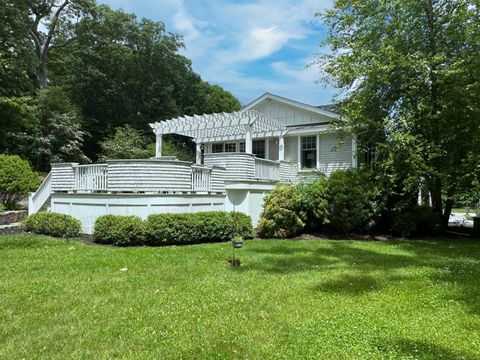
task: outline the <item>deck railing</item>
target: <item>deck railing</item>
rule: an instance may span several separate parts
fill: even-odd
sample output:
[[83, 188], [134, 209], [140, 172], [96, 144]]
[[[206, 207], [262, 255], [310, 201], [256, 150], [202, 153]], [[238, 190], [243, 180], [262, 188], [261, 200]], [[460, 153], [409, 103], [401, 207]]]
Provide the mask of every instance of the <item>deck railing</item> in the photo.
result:
[[29, 215], [35, 213], [41, 209], [51, 195], [51, 174], [49, 173], [45, 178], [38, 189], [35, 193], [29, 193], [29, 204], [28, 211]]
[[51, 173], [52, 185], [49, 192], [122, 192], [161, 193], [213, 192], [225, 192], [225, 169], [218, 166], [212, 166], [198, 165], [183, 161], [166, 159], [149, 159], [141, 160], [133, 159], [131, 160], [109, 160], [107, 164], [81, 165], [74, 163], [65, 163], [53, 164]]
[[255, 158], [255, 178], [263, 180], [279, 180], [279, 163], [275, 161], [264, 159], [259, 158]]
[[210, 166], [217, 165], [226, 168], [226, 180], [240, 180], [251, 179], [271, 181], [278, 181], [283, 180], [280, 175], [280, 163], [282, 162], [258, 158], [255, 155], [246, 153], [209, 153], [204, 156], [205, 164]]
[[75, 190], [88, 191], [97, 191], [108, 190], [108, 177], [107, 164], [96, 164], [92, 165], [80, 165], [74, 168], [75, 174]]
[[210, 183], [211, 179], [211, 175], [212, 171], [211, 168], [204, 167], [202, 166], [192, 165], [192, 191], [210, 191], [211, 189]]

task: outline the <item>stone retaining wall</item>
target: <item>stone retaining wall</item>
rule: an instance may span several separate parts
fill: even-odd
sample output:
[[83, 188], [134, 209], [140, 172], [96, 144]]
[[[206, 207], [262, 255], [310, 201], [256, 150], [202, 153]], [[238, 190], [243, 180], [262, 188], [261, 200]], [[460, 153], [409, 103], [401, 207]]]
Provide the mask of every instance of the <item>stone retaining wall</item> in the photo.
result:
[[8, 211], [0, 212], [0, 225], [6, 225], [15, 223], [19, 222], [24, 219], [27, 215], [27, 211], [25, 210], [21, 210], [19, 211]]

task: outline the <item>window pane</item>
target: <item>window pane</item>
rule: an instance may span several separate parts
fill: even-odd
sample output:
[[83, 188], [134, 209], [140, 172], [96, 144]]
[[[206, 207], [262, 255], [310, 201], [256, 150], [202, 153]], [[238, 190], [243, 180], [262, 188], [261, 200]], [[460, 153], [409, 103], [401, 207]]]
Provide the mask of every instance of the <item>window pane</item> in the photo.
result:
[[252, 151], [255, 156], [259, 158], [265, 158], [265, 141], [263, 140], [254, 140], [252, 143]]
[[212, 153], [219, 153], [223, 152], [223, 143], [216, 143], [212, 144]]
[[316, 149], [316, 136], [303, 136], [305, 137], [301, 137], [301, 149], [304, 150], [309, 150]]
[[301, 162], [302, 168], [307, 168], [312, 169], [316, 167], [316, 150], [302, 150], [301, 157], [302, 155]]
[[236, 143], [226, 143], [225, 146], [225, 152], [236, 152]]
[[301, 138], [301, 167], [304, 168], [310, 168], [308, 169], [316, 168], [317, 155], [316, 152], [316, 136], [305, 136]]
[[242, 152], [245, 152], [245, 142], [242, 142], [238, 145], [240, 145], [240, 150], [238, 151]]

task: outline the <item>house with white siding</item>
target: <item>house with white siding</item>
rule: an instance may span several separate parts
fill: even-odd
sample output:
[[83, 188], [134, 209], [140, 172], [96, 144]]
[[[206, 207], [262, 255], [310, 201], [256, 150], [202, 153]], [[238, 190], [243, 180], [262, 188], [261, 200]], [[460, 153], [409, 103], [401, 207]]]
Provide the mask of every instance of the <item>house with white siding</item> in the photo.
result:
[[[52, 170], [35, 193], [30, 194], [29, 213], [34, 213], [45, 207], [51, 211], [68, 214], [81, 220], [84, 233], [91, 233], [96, 218], [104, 214], [125, 215], [135, 215], [145, 218], [150, 214], [172, 212], [194, 212], [212, 210], [240, 211], [251, 216], [255, 226], [262, 211], [263, 197], [279, 183], [297, 183], [304, 178], [320, 172], [328, 176], [333, 170], [357, 167], [357, 149], [355, 136], [340, 136], [331, 123], [339, 117], [332, 106], [313, 106], [268, 93], [266, 93], [236, 112], [183, 116], [150, 124], [156, 138], [156, 156], [149, 159], [124, 160], [112, 159], [103, 164], [81, 165], [74, 163], [52, 164]], [[162, 157], [162, 138], [168, 134], [178, 134], [191, 138], [196, 145], [196, 162], [192, 163], [178, 160], [174, 157]]]

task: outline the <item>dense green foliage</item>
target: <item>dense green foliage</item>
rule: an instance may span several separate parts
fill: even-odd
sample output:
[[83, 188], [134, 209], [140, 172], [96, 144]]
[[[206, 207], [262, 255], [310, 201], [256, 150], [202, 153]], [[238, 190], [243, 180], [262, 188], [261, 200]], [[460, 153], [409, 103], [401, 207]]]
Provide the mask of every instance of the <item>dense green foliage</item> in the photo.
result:
[[349, 131], [357, 133], [361, 150], [374, 145], [376, 161], [374, 167], [383, 185], [395, 192], [396, 198], [392, 206], [408, 208], [409, 198], [421, 186], [431, 194], [433, 209], [446, 227], [455, 196], [470, 191], [473, 183], [479, 180], [480, 148], [480, 59], [477, 52], [480, 47], [480, 10], [478, 1], [466, 0], [396, 0], [388, 1], [366, 0], [335, 1], [333, 7], [320, 15], [329, 28], [329, 33], [323, 45], [329, 47], [331, 51], [319, 55], [316, 60], [327, 80], [332, 80], [342, 96], [341, 110], [343, 119], [338, 125]]
[[113, 136], [109, 137], [100, 143], [101, 151], [99, 158], [99, 161], [105, 161], [111, 159], [142, 159], [154, 156], [154, 152], [152, 153], [149, 152], [147, 139], [137, 130], [126, 124], [125, 126], [117, 128]]
[[232, 213], [217, 211], [173, 214], [167, 213], [150, 215], [147, 221], [143, 221], [139, 218], [134, 216], [121, 216], [107, 215], [99, 217], [95, 223], [93, 238], [96, 243], [109, 244], [120, 246], [127, 246], [146, 245], [153, 246], [204, 243], [226, 241], [236, 234], [248, 238], [253, 238], [254, 233], [250, 216], [239, 213]]
[[147, 223], [147, 244], [156, 246], [160, 245], [189, 244], [226, 241], [230, 239], [232, 235], [232, 220], [230, 214], [225, 212], [201, 212], [199, 213], [177, 214], [159, 214], [149, 215]]
[[366, 172], [351, 170], [345, 171], [337, 171], [333, 172], [326, 183], [326, 199], [328, 211], [328, 219], [331, 225], [334, 229], [343, 233], [348, 233], [357, 230], [367, 229], [370, 221], [373, 216], [373, 208], [374, 203], [372, 193], [372, 187]]
[[259, 232], [262, 237], [271, 238], [291, 237], [303, 231], [308, 232], [331, 231], [345, 235], [356, 233], [390, 233], [398, 236], [413, 236], [438, 234], [440, 226], [439, 218], [433, 211], [431, 207], [419, 206], [414, 201], [404, 205], [394, 199], [395, 193], [389, 188], [383, 188], [375, 183], [374, 173], [361, 168], [361, 170], [339, 170], [332, 173], [329, 178], [322, 176], [312, 180], [305, 181], [296, 186], [288, 186], [280, 185], [265, 198], [264, 209], [259, 222]]
[[[16, 0], [1, 0], [2, 21], [0, 27], [0, 116], [0, 124], [3, 130], [0, 134], [0, 153], [15, 153], [29, 159], [37, 170], [47, 171], [49, 162], [58, 160], [88, 162], [88, 158], [96, 161], [101, 150], [100, 143], [109, 143], [116, 129], [127, 124], [154, 141], [149, 123], [182, 115], [238, 110], [240, 105], [237, 99], [221, 88], [204, 82], [192, 69], [190, 60], [181, 55], [183, 44], [182, 37], [168, 32], [163, 23], [137, 17], [120, 10], [114, 11], [105, 5], [97, 5], [94, 0], [54, 0], [44, 1]], [[194, 154], [192, 142], [186, 138], [174, 135], [168, 143], [170, 153], [186, 158]], [[63, 146], [57, 143], [60, 138], [66, 142]]]
[[250, 239], [254, 238], [255, 234], [254, 229], [252, 225], [252, 220], [250, 216], [240, 212], [236, 211], [230, 213], [231, 217], [232, 227], [232, 236], [240, 236], [246, 239]]
[[304, 213], [305, 219], [305, 229], [311, 231], [319, 230], [321, 228], [328, 222], [328, 213], [327, 186], [328, 180], [323, 174], [317, 178], [310, 181], [307, 181], [300, 184], [297, 190], [299, 194], [301, 203], [301, 208]]
[[56, 237], [75, 237], [79, 235], [81, 228], [81, 224], [79, 220], [73, 217], [68, 215], [50, 212], [39, 212], [28, 216], [28, 217], [23, 220], [22, 225], [26, 231], [27, 231], [39, 234], [50, 235]]
[[135, 216], [105, 215], [98, 218], [95, 223], [93, 236], [96, 243], [103, 244], [107, 244], [119, 246], [128, 246], [143, 245], [145, 242], [145, 223], [139, 217]]
[[81, 118], [76, 107], [71, 102], [67, 94], [62, 88], [55, 86], [50, 87], [39, 90], [37, 98], [33, 102], [30, 115], [32, 119], [25, 131], [12, 134], [11, 136], [15, 141], [14, 149], [28, 157], [35, 165], [38, 170], [48, 171], [50, 163], [63, 162], [88, 162], [91, 160], [84, 155], [82, 148], [84, 141], [85, 133], [82, 129], [81, 122]]
[[265, 197], [262, 214], [258, 224], [258, 230], [261, 237], [268, 238], [283, 238], [293, 236], [303, 230], [305, 224], [303, 220], [304, 217], [301, 198], [295, 186], [291, 185], [278, 185], [273, 191]]
[[2, 204], [7, 209], [14, 209], [19, 201], [30, 191], [33, 191], [39, 184], [39, 178], [37, 174], [33, 172], [28, 162], [15, 155], [0, 155], [0, 205]]
[[393, 214], [392, 232], [396, 235], [404, 236], [421, 235], [431, 235], [439, 231], [439, 219], [430, 207], [426, 206], [417, 206], [410, 209], [407, 209]]
[[226, 264], [232, 250], [229, 243], [180, 247], [144, 248], [116, 248], [30, 236], [0, 236], [1, 319], [0, 338], [0, 359], [45, 358], [57, 360], [75, 357], [90, 359], [130, 358], [143, 359], [422, 359], [480, 359], [479, 306], [480, 288], [480, 242], [456, 238], [437, 241], [380, 241], [376, 242], [291, 240], [279, 241], [250, 241], [236, 254], [242, 260], [242, 267], [232, 268]]

